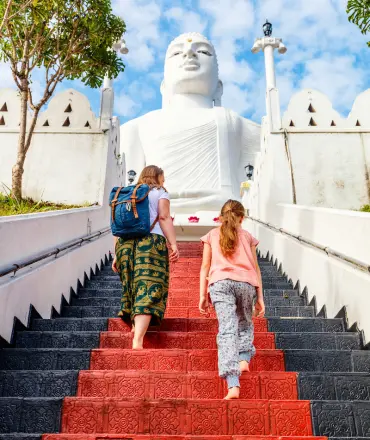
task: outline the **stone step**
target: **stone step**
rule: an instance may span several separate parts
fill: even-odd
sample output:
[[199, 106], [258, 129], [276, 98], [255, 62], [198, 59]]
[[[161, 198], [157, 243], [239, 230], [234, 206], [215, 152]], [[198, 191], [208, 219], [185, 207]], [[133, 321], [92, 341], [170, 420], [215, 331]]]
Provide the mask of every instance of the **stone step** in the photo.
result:
[[[84, 307], [74, 306], [67, 306], [62, 311], [62, 317], [67, 318], [85, 318], [114, 317], [118, 315], [119, 307], [89, 306]], [[291, 317], [295, 316], [300, 317], [314, 317], [315, 315], [314, 307], [310, 306], [293, 306], [291, 307], [266, 307], [266, 317], [272, 317], [276, 316], [281, 317]], [[166, 313], [165, 317], [177, 318], [184, 318], [201, 317], [198, 307], [167, 307]], [[214, 311], [210, 311], [209, 317], [215, 317]]]
[[188, 434], [201, 436], [212, 435], [296, 435], [305, 436], [312, 435], [310, 408], [310, 401], [283, 401], [249, 400], [228, 401], [222, 400], [185, 400], [171, 399], [155, 400], [112, 398], [105, 399], [99, 398], [65, 398], [63, 408], [62, 427], [61, 431], [67, 433], [98, 433], [105, 432], [119, 434], [125, 434], [178, 435]]
[[2, 433], [13, 433], [17, 432], [24, 433], [40, 433], [49, 432], [47, 433], [59, 432], [61, 420], [61, 411], [63, 398], [25, 398], [9, 397], [7, 398], [0, 398], [0, 417]]
[[18, 433], [0, 434], [0, 440], [41, 440], [41, 435], [36, 434]]
[[[133, 334], [130, 332], [93, 332], [48, 332], [25, 331], [17, 333], [16, 348], [83, 348], [87, 349], [98, 348], [121, 348], [128, 349], [132, 347], [132, 342]], [[217, 349], [215, 332], [181, 332], [149, 331], [145, 337], [144, 344], [145, 348], [186, 349]], [[255, 333], [255, 344], [256, 348], [265, 349], [275, 349], [275, 337], [273, 333], [263, 333]]]
[[296, 350], [284, 349], [285, 359], [286, 371], [290, 371], [301, 372], [305, 371], [318, 372], [370, 372], [370, 351], [362, 350], [345, 351], [323, 350]]
[[[195, 332], [169, 332], [162, 331], [158, 332], [148, 332], [144, 339], [144, 348], [151, 349], [176, 349], [199, 350], [217, 349], [216, 334], [213, 332], [205, 332], [201, 333]], [[110, 331], [101, 333], [100, 348], [130, 349], [132, 345], [133, 334], [126, 332], [114, 332]], [[254, 342], [256, 349], [275, 349], [275, 334], [265, 332], [263, 333], [255, 333]]]
[[[108, 289], [106, 288], [121, 289], [121, 283], [119, 280], [113, 281], [102, 281], [94, 279], [86, 282], [84, 286], [85, 288], [98, 289]], [[264, 289], [288, 289], [286, 290], [292, 289], [292, 284], [286, 281], [282, 280], [277, 280], [276, 282], [274, 278], [269, 278], [268, 281], [264, 281], [263, 284]], [[189, 289], [194, 289], [194, 287], [190, 286]], [[183, 285], [186, 282], [184, 281]]]
[[99, 331], [106, 331], [108, 328], [108, 318], [90, 318], [86, 319], [80, 318], [59, 318], [57, 319], [35, 319], [32, 324], [32, 330], [37, 331]]
[[[225, 381], [219, 377], [217, 372], [180, 373], [147, 371], [96, 371], [91, 370], [81, 372], [79, 376], [77, 397], [112, 397], [158, 399], [221, 399], [227, 394], [227, 387]], [[241, 376], [241, 398], [247, 399], [297, 400], [297, 373], [275, 372], [266, 372], [264, 373], [246, 373]]]
[[51, 349], [46, 348], [30, 349], [8, 348], [2, 350], [0, 358], [0, 370], [85, 370], [89, 368], [90, 364], [90, 350], [82, 349]]
[[[118, 288], [99, 289], [83, 288], [78, 289], [78, 299], [99, 297], [102, 298], [117, 297], [121, 297], [122, 291], [122, 287]], [[288, 299], [299, 297], [299, 293], [298, 290], [288, 289], [264, 289], [264, 293], [265, 299], [273, 297], [280, 297]], [[199, 298], [199, 289], [198, 289], [185, 290], [187, 289], [179, 290], [174, 290], [170, 291], [170, 297], [192, 297]]]
[[[90, 298], [73, 298], [71, 304], [73, 306], [85, 307], [90, 306], [103, 306], [110, 307], [119, 306], [121, 302], [121, 295], [114, 297], [100, 297], [98, 296]], [[295, 306], [304, 306], [305, 302], [304, 298], [300, 297], [287, 298], [279, 297], [265, 297], [265, 306], [275, 307], [288, 306], [286, 307]], [[189, 297], [185, 296], [181, 297], [175, 297], [171, 294], [168, 299], [167, 306], [178, 307], [196, 307], [199, 303], [199, 295]]]
[[268, 327], [269, 331], [274, 332], [320, 332], [337, 333], [345, 331], [343, 319], [336, 318], [332, 319], [316, 318], [281, 318], [270, 317], [268, 320]]
[[69, 371], [31, 371], [0, 371], [0, 397], [63, 397], [76, 394], [77, 388], [78, 371], [71, 370]]
[[[213, 372], [218, 371], [217, 360], [217, 350], [203, 350], [151, 349], [137, 350], [115, 349], [99, 349], [92, 350], [90, 368], [93, 370], [144, 370], [182, 372], [196, 372], [200, 371]], [[283, 352], [278, 350], [257, 350], [257, 353], [251, 362], [251, 371], [284, 371], [285, 369]]]
[[[104, 433], [100, 434], [50, 434], [43, 436], [43, 440], [328, 440], [327, 437], [299, 436], [300, 437], [292, 436], [265, 436], [235, 435], [196, 436], [188, 435], [174, 436], [160, 435], [160, 437], [148, 435], [138, 435], [132, 434], [128, 435], [118, 434], [109, 434]], [[18, 437], [10, 437], [3, 440], [18, 440]], [[361, 438], [347, 438], [344, 440], [364, 440]], [[333, 440], [343, 440], [341, 439], [330, 439]], [[2, 440], [1, 435], [0, 440]], [[33, 438], [29, 440], [34, 440]]]
[[275, 340], [276, 348], [281, 349], [303, 349], [326, 350], [361, 350], [361, 345], [360, 338], [358, 333], [301, 333], [275, 333]]
[[305, 400], [327, 400], [350, 401], [370, 401], [370, 373], [314, 373], [304, 372], [298, 374], [298, 386], [299, 398]]

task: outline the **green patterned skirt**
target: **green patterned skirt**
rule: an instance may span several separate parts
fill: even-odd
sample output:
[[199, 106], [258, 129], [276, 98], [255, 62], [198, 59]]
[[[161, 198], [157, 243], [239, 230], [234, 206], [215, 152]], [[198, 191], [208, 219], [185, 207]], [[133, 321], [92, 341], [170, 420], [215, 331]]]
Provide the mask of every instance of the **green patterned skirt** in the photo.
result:
[[137, 239], [124, 240], [120, 238], [117, 242], [116, 247], [117, 268], [119, 271], [122, 284], [122, 290], [121, 309], [118, 315], [127, 321], [134, 319], [135, 315], [152, 315], [150, 326], [159, 325], [164, 316], [168, 296], [169, 274], [169, 265], [168, 252], [166, 240], [163, 236], [156, 234], [151, 234], [143, 238]]

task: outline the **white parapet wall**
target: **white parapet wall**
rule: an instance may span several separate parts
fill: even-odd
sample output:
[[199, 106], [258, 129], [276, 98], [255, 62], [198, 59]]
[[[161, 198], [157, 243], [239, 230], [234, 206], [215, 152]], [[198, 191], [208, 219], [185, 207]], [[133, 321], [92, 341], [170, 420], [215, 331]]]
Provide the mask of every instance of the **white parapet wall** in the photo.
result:
[[[105, 183], [107, 150], [109, 146], [104, 131], [100, 125], [100, 119], [95, 116], [91, 109], [88, 99], [78, 91], [71, 89], [54, 95], [49, 104], [48, 108], [39, 115], [38, 121], [30, 148], [26, 158], [23, 182], [23, 195], [34, 199], [66, 204], [101, 204]], [[9, 89], [0, 89], [0, 192], [5, 192], [5, 186], [11, 188], [12, 168], [16, 161], [19, 132], [20, 108], [19, 96], [15, 90]], [[120, 156], [119, 147], [112, 150], [116, 170], [112, 170], [117, 174], [123, 174], [124, 165]]]
[[[101, 206], [6, 217], [0, 218], [0, 270], [41, 255], [83, 237], [90, 236], [109, 227], [110, 217], [108, 198], [112, 187], [122, 185], [124, 177], [124, 162], [117, 160], [116, 154], [119, 143], [119, 120], [115, 118], [104, 118], [105, 129], [99, 131], [99, 176], [100, 181], [95, 186]], [[15, 276], [7, 275], [0, 278], [0, 336], [8, 342], [12, 341], [13, 324], [15, 316], [24, 325], [28, 324], [31, 304], [43, 318], [50, 318], [53, 306], [58, 313], [61, 305], [62, 295], [69, 301], [71, 288], [76, 291], [79, 281], [83, 284], [85, 273], [89, 275], [113, 249], [113, 237], [108, 234], [80, 246], [61, 253], [56, 257], [52, 257], [18, 271]], [[58, 175], [58, 181], [61, 186], [67, 188], [70, 183], [77, 184], [75, 175], [80, 171], [71, 167], [68, 173]], [[69, 138], [68, 134], [57, 136], [59, 145], [63, 145]], [[103, 105], [105, 92], [109, 98], [112, 89], [104, 89], [103, 94]], [[0, 132], [0, 140], [5, 138]], [[81, 157], [81, 167], [83, 167], [83, 162]], [[82, 169], [81, 173], [88, 172]]]
[[[245, 227], [260, 240], [259, 249], [264, 256], [268, 253], [278, 264], [282, 264], [283, 271], [291, 278], [294, 284], [299, 280], [301, 289], [307, 287], [309, 300], [315, 295], [319, 311], [325, 304], [328, 317], [335, 317], [345, 305], [347, 311], [349, 325], [357, 322], [360, 329], [364, 330], [368, 343], [370, 339], [370, 322], [369, 318], [370, 302], [370, 274], [365, 272], [342, 260], [328, 255], [324, 252], [314, 247], [303, 244], [297, 240], [254, 221], [248, 220]], [[281, 228], [291, 233], [343, 254], [350, 258], [362, 261], [370, 266], [370, 214], [350, 211], [318, 208], [294, 205], [276, 205], [274, 218], [268, 222], [277, 228]]]

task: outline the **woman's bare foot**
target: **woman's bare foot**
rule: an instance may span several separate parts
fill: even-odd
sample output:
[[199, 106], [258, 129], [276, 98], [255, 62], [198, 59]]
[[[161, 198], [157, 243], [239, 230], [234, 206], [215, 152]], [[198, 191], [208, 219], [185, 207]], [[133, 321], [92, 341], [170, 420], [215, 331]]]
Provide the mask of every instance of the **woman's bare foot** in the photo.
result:
[[227, 400], [238, 399], [240, 395], [240, 388], [238, 387], [233, 387], [228, 389], [228, 393], [224, 400]]
[[135, 328], [134, 324], [132, 324], [131, 333], [134, 333], [135, 332]]
[[244, 361], [240, 361], [240, 370], [242, 373], [245, 372], [250, 372], [249, 365], [249, 363], [248, 362], [243, 360]]

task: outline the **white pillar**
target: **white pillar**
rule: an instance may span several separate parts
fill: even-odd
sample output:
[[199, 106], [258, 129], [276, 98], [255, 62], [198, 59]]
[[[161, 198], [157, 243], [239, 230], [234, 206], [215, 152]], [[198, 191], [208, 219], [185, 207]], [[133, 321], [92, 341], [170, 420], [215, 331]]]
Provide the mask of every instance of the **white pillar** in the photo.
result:
[[256, 39], [252, 50], [253, 53], [257, 53], [262, 50], [264, 52], [265, 60], [266, 88], [266, 113], [269, 123], [270, 131], [278, 131], [282, 129], [282, 125], [280, 109], [279, 94], [276, 85], [276, 79], [274, 61], [274, 50], [277, 49], [281, 54], [285, 53], [287, 49], [283, 44], [280, 38], [265, 37], [263, 38]]
[[274, 56], [274, 49], [272, 45], [266, 45], [264, 49], [265, 64], [266, 80], [266, 84], [267, 90], [276, 87], [276, 77], [275, 73]]

